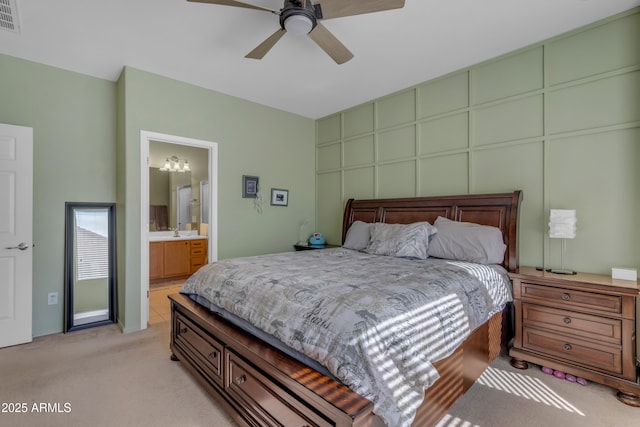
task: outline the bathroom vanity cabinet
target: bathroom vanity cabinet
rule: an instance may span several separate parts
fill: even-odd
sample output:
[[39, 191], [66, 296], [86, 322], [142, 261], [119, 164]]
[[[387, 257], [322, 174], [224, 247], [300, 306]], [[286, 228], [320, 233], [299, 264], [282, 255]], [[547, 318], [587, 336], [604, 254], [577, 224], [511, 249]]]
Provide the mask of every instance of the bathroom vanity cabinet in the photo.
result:
[[160, 241], [150, 242], [149, 253], [149, 279], [152, 281], [159, 281], [165, 279], [187, 277], [196, 271], [207, 262], [207, 238], [200, 238], [198, 239], [187, 239]]

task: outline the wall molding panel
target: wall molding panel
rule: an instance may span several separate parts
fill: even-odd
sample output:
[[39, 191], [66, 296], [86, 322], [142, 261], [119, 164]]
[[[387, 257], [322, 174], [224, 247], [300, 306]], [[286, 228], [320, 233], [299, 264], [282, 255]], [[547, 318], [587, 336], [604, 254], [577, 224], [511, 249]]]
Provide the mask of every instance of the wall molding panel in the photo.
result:
[[[565, 264], [582, 271], [609, 274], [612, 264], [640, 268], [640, 230], [636, 219], [640, 214], [640, 177], [636, 170], [640, 157], [640, 9], [637, 8], [571, 32], [337, 113], [316, 121], [316, 187], [318, 228], [333, 242], [339, 243], [342, 207], [348, 198], [377, 198], [496, 192], [523, 190], [524, 198], [521, 214], [520, 264], [557, 267], [560, 261], [559, 242], [548, 238], [547, 227], [549, 208], [569, 208], [578, 210], [578, 236], [567, 244]], [[601, 226], [607, 219], [607, 230]]]

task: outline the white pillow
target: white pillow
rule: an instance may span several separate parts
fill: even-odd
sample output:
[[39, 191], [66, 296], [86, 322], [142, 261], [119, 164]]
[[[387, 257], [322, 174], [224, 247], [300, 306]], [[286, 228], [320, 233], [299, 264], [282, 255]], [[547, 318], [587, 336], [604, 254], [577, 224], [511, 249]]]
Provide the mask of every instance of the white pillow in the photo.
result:
[[466, 222], [453, 221], [443, 217], [438, 217], [434, 223], [437, 233], [429, 244], [429, 256], [441, 258], [487, 264], [499, 264], [503, 262], [506, 248], [501, 231], [496, 227], [482, 225]]
[[356, 250], [361, 250], [365, 249], [370, 239], [370, 226], [373, 224], [360, 221], [356, 221], [351, 224], [347, 232], [343, 246], [344, 248]]
[[418, 222], [410, 224], [396, 224], [376, 223], [371, 226], [371, 237], [367, 246], [364, 251], [372, 254], [411, 258], [424, 259], [428, 257], [428, 249], [430, 236], [436, 232], [435, 228], [427, 222]]

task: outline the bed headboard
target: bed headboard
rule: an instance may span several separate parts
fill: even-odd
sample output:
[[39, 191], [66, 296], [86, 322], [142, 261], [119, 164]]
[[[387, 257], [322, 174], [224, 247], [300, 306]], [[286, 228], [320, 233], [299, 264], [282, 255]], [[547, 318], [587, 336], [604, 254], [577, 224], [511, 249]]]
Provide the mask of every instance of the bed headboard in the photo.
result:
[[446, 217], [452, 220], [470, 222], [497, 227], [502, 231], [504, 243], [507, 245], [503, 265], [508, 271], [515, 271], [518, 265], [518, 220], [519, 204], [522, 198], [522, 192], [518, 190], [511, 193], [472, 195], [445, 196], [361, 200], [349, 199], [345, 207], [343, 222], [342, 242], [344, 242], [347, 230], [354, 221], [394, 223], [406, 224], [421, 221], [434, 222], [438, 216]]

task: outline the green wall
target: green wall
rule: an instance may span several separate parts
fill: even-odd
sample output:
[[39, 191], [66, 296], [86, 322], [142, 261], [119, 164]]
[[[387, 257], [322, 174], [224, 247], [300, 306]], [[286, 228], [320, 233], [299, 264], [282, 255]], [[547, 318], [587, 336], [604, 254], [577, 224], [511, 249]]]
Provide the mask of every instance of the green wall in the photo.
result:
[[[116, 89], [114, 83], [7, 56], [0, 54], [0, 68], [2, 75], [0, 82], [0, 122], [34, 128], [33, 241], [35, 245], [33, 249], [33, 335], [38, 336], [62, 331], [63, 326], [65, 202], [116, 202], [115, 139], [116, 111]], [[48, 292], [59, 292], [59, 305], [47, 305]]]
[[[313, 120], [212, 91], [131, 68], [125, 67], [118, 84], [121, 95], [118, 110], [123, 113], [118, 131], [118, 156], [122, 158], [118, 188], [118, 208], [123, 215], [124, 227], [119, 228], [119, 266], [123, 269], [119, 277], [124, 309], [121, 315], [126, 331], [139, 329], [140, 287], [140, 171], [140, 131], [142, 130], [218, 142], [218, 259], [224, 258], [293, 250], [292, 245], [297, 241], [301, 222], [305, 220], [315, 224], [314, 193], [315, 172], [313, 168], [315, 124]], [[242, 199], [242, 174], [259, 176], [265, 203], [262, 214], [257, 212], [252, 199]], [[269, 206], [271, 187], [289, 190], [289, 207]]]
[[[640, 229], [635, 220], [640, 210], [640, 75], [640, 17], [637, 9], [600, 23], [327, 117], [315, 123], [316, 144], [314, 148], [314, 121], [305, 118], [127, 67], [117, 84], [0, 54], [0, 122], [34, 127], [34, 230], [33, 335], [38, 336], [62, 331], [64, 305], [47, 306], [48, 292], [63, 292], [64, 205], [65, 201], [117, 202], [119, 319], [125, 331], [139, 330], [140, 284], [140, 201], [140, 129], [212, 141], [219, 144], [219, 258], [290, 250], [303, 220], [309, 221], [308, 231], [321, 230], [331, 243], [339, 241], [343, 203], [349, 197], [381, 197], [525, 190], [521, 222], [521, 264], [557, 265], [559, 243], [545, 237], [548, 208], [575, 208], [578, 212], [578, 237], [567, 244], [566, 264], [579, 270], [608, 273], [611, 265], [640, 267]], [[240, 198], [242, 174], [259, 175], [267, 203], [262, 214], [257, 213], [251, 200]], [[268, 204], [270, 187], [290, 189], [289, 207], [273, 207]]]
[[109, 291], [108, 278], [98, 278], [100, 279], [77, 280], [74, 289], [74, 313], [83, 313], [92, 311], [109, 309]]
[[524, 197], [520, 219], [520, 265], [560, 266], [560, 241], [547, 238], [549, 208], [577, 209], [578, 219], [577, 238], [567, 241], [565, 266], [582, 271], [609, 274], [611, 266], [640, 267], [640, 228], [637, 223], [640, 212], [640, 10], [636, 9], [598, 23], [318, 120], [316, 128], [317, 226], [333, 242], [340, 242], [341, 213], [347, 198], [373, 198], [523, 191]]
[[[0, 100], [0, 122], [32, 127], [34, 131], [34, 220], [33, 335], [38, 336], [59, 332], [63, 330], [64, 260], [64, 203], [68, 201], [81, 202], [117, 202], [118, 304], [120, 325], [126, 332], [140, 329], [140, 130], [144, 130], [213, 141], [219, 143], [219, 235], [218, 250], [219, 258], [292, 250], [292, 244], [298, 240], [299, 224], [303, 219], [315, 224], [314, 168], [314, 121], [243, 100], [126, 67], [119, 82], [115, 83], [0, 54]], [[262, 214], [257, 213], [251, 200], [241, 198], [241, 174], [259, 175], [267, 202]], [[289, 207], [273, 207], [268, 204], [270, 187], [290, 189]], [[60, 304], [49, 306], [46, 301], [48, 292], [59, 292]]]

